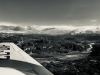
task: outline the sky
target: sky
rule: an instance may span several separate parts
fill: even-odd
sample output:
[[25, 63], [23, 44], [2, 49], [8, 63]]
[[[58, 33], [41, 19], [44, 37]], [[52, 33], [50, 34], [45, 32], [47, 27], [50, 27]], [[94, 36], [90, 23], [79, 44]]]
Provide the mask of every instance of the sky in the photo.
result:
[[9, 23], [23, 25], [99, 25], [100, 21], [100, 0], [0, 0], [0, 21], [1, 25], [3, 23]]

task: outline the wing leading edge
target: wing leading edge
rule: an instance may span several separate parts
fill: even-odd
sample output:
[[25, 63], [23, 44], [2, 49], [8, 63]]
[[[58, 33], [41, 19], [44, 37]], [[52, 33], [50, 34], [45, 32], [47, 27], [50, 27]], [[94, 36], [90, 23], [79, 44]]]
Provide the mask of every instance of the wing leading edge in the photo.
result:
[[7, 67], [16, 69], [22, 72], [26, 75], [54, 75], [44, 67], [34, 59], [21, 49], [19, 47], [13, 43], [0, 43], [0, 58], [4, 58], [8, 57], [6, 58], [10, 60], [0, 60], [0, 67]]

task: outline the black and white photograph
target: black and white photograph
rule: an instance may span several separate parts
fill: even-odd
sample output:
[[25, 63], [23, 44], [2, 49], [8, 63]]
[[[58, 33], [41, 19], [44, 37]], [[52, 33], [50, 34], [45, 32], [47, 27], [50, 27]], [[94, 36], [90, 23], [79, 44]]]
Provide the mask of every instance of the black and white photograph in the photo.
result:
[[0, 75], [100, 75], [100, 0], [0, 0]]

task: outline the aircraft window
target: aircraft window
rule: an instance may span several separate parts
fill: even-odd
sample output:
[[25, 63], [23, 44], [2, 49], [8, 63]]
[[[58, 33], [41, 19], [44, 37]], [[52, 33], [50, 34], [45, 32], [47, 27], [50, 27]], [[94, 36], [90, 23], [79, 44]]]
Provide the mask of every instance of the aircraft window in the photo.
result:
[[10, 56], [5, 56], [8, 61], [10, 58]]
[[10, 48], [7, 48], [7, 50], [10, 50]]
[[0, 46], [0, 50], [10, 50], [10, 46]]
[[0, 52], [4, 52], [4, 50], [0, 50]]

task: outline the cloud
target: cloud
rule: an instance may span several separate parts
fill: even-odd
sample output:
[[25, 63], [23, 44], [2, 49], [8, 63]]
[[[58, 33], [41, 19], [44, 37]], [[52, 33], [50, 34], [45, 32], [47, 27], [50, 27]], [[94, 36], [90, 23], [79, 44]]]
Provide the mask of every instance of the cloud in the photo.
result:
[[17, 26], [18, 24], [7, 22], [0, 22], [0, 26], [4, 26], [2, 25], [7, 26]]
[[91, 19], [90, 22], [95, 23], [98, 21], [95, 19]]
[[34, 34], [41, 34], [56, 35], [66, 34], [69, 33], [74, 34], [87, 33], [91, 33], [89, 32], [94, 33], [100, 33], [100, 26], [93, 25], [89, 26], [89, 25], [84, 26], [68, 25], [70, 26], [66, 25], [59, 25], [61, 26], [57, 25], [49, 25], [51, 26], [45, 25], [39, 25], [41, 26], [36, 25], [28, 26], [29, 25], [24, 26], [16, 25], [17, 26], [13, 25], [0, 25], [0, 32], [9, 33], [20, 33], [31, 34], [29, 33]]

